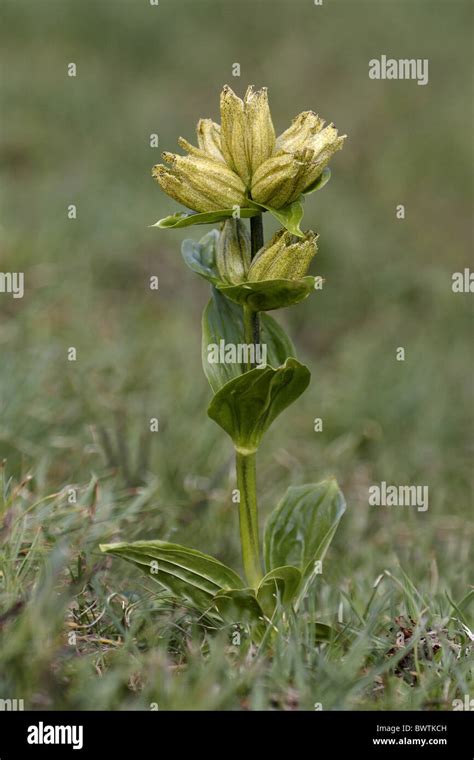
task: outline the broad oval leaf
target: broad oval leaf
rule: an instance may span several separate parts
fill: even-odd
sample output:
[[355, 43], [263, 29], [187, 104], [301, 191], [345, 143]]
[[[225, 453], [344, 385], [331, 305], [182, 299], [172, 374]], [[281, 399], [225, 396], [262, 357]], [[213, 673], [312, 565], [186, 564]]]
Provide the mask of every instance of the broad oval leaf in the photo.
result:
[[260, 605], [268, 617], [272, 616], [278, 601], [284, 606], [291, 604], [296, 597], [301, 581], [301, 573], [299, 569], [291, 566], [282, 566], [274, 569], [267, 573], [261, 581], [257, 590], [257, 598]]
[[293, 234], [299, 237], [303, 237], [304, 234], [300, 227], [304, 212], [303, 204], [301, 198], [279, 209], [276, 209], [268, 205], [260, 204], [252, 200], [252, 205], [257, 208], [266, 210], [274, 216], [280, 224]]
[[199, 242], [189, 239], [184, 240], [181, 247], [182, 256], [185, 262], [190, 269], [204, 278], [213, 284], [219, 283], [220, 279], [215, 262], [215, 250], [219, 236], [219, 230], [213, 229], [202, 238]]
[[213, 601], [219, 613], [227, 622], [244, 624], [253, 623], [259, 623], [263, 618], [263, 612], [257, 600], [254, 589], [248, 588], [237, 588], [235, 589], [226, 589], [218, 592], [214, 597]]
[[[245, 344], [242, 307], [226, 298], [218, 290], [213, 289], [212, 296], [203, 313], [202, 326], [202, 362], [204, 372], [214, 392], [218, 391], [223, 385], [246, 371]], [[279, 324], [270, 315], [260, 314], [260, 345], [266, 348], [266, 360], [269, 365], [276, 368], [283, 364], [288, 357], [295, 357], [295, 349], [290, 339]], [[236, 361], [214, 361], [217, 352], [219, 359], [228, 357], [232, 352], [232, 347], [235, 347]], [[238, 362], [239, 357], [244, 361]]]
[[260, 342], [267, 347], [267, 362], [271, 367], [276, 368], [284, 364], [288, 358], [296, 358], [296, 350], [290, 338], [278, 322], [271, 316], [262, 312], [259, 316], [260, 320]]
[[[301, 364], [296, 359], [290, 358], [282, 366], [276, 369], [269, 367], [262, 369], [256, 368], [229, 381], [215, 394], [208, 409], [208, 415], [230, 435], [237, 450], [245, 454], [256, 451], [263, 435], [277, 416], [300, 396], [309, 384], [310, 373], [307, 367]], [[278, 565], [291, 564], [284, 562], [279, 562]]]
[[267, 570], [284, 565], [290, 565], [296, 567], [301, 571], [303, 588], [311, 581], [315, 573], [315, 563], [323, 558], [338, 526], [339, 521], [346, 508], [345, 500], [335, 479], [329, 479], [316, 484], [308, 484], [289, 488], [281, 501], [269, 518], [266, 526], [264, 539], [265, 551], [265, 564]]
[[326, 167], [321, 174], [307, 189], [303, 191], [303, 195], [305, 196], [313, 193], [325, 186], [331, 177], [331, 171], [329, 167]]
[[307, 276], [296, 280], [284, 279], [273, 279], [254, 282], [247, 282], [236, 285], [218, 284], [218, 289], [228, 298], [237, 303], [242, 305], [246, 304], [255, 311], [266, 311], [286, 307], [300, 302], [305, 299], [314, 288], [316, 279], [312, 276]]
[[100, 544], [101, 551], [120, 557], [134, 564], [142, 570], [151, 578], [165, 587], [175, 596], [189, 601], [200, 610], [205, 610], [212, 606], [212, 600], [219, 591], [230, 588], [243, 588], [243, 581], [234, 571], [216, 559], [197, 550], [164, 541], [156, 540], [152, 541], [139, 541], [128, 543]]
[[[230, 208], [207, 212], [178, 212], [163, 218], [158, 221], [149, 227], [157, 227], [163, 229], [181, 228], [198, 224], [209, 224], [225, 220], [227, 218], [232, 217], [235, 213], [235, 209]], [[258, 215], [261, 210], [249, 207], [240, 207], [239, 212], [240, 218], [249, 218]]]

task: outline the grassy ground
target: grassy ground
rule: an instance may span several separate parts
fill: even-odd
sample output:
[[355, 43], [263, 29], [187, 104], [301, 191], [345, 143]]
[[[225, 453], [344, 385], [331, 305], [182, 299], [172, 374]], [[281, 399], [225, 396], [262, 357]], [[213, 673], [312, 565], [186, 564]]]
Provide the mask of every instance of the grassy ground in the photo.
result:
[[[0, 295], [0, 452], [3, 462], [0, 498], [0, 698], [23, 698], [27, 708], [82, 709], [256, 709], [451, 709], [453, 699], [472, 692], [472, 656], [466, 627], [472, 627], [472, 390], [467, 349], [472, 321], [468, 294], [452, 294], [451, 275], [468, 265], [470, 185], [469, 3], [335, 2], [318, 9], [307, 3], [270, 3], [160, 3], [159, 9], [128, 0], [91, 2], [3, 0], [0, 49], [9, 75], [0, 83], [5, 124], [0, 139], [2, 225], [0, 229], [1, 271], [25, 271], [25, 298]], [[149, 147], [149, 134], [159, 133], [160, 148], [174, 150], [179, 133], [189, 139], [199, 116], [217, 116], [217, 93], [227, 80], [241, 93], [248, 82], [268, 85], [278, 129], [302, 109], [313, 108], [350, 135], [327, 188], [308, 202], [304, 223], [320, 232], [320, 250], [313, 270], [327, 278], [323, 292], [280, 316], [313, 374], [311, 388], [272, 428], [259, 454], [259, 486], [262, 523], [288, 486], [336, 475], [349, 505], [306, 611], [277, 636], [270, 651], [250, 649], [244, 634], [237, 644], [234, 630], [209, 631], [191, 611], [176, 606], [130, 566], [101, 556], [97, 544], [117, 539], [163, 538], [191, 545], [240, 567], [231, 449], [222, 432], [204, 414], [210, 392], [200, 369], [200, 314], [208, 296], [206, 286], [185, 269], [178, 253], [181, 240], [200, 232], [161, 233], [146, 226], [175, 208], [149, 179], [159, 152]], [[367, 60], [382, 55], [430, 58], [430, 84], [373, 82], [367, 76]], [[368, 506], [368, 486], [381, 482], [429, 485], [429, 511]], [[320, 642], [316, 622], [332, 625], [332, 639]], [[160, 433], [147, 433], [150, 416], [160, 419]], [[159, 274], [160, 291], [149, 291], [149, 276]], [[241, 62], [242, 78], [232, 81], [231, 65]], [[76, 61], [79, 76], [67, 78], [66, 65]], [[313, 432], [314, 417], [324, 418], [324, 432]], [[77, 220], [67, 219], [67, 205], [77, 205]], [[396, 220], [395, 206], [406, 206], [406, 219]], [[405, 363], [394, 358], [398, 346], [406, 348]], [[77, 348], [77, 362], [67, 361], [68, 347]]]

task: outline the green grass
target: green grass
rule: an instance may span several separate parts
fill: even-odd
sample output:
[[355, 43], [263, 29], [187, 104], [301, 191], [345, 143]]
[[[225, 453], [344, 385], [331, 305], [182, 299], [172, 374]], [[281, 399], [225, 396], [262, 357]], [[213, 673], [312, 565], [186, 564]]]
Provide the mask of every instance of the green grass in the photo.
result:
[[[472, 628], [472, 387], [468, 349], [472, 325], [469, 296], [451, 293], [451, 274], [466, 267], [471, 202], [468, 81], [469, 3], [438, 4], [390, 2], [332, 3], [321, 9], [306, 3], [248, 3], [237, 15], [217, 2], [160, 4], [159, 10], [131, 1], [71, 2], [4, 1], [0, 48], [10, 76], [2, 78], [0, 95], [7, 120], [0, 137], [1, 203], [1, 271], [25, 271], [26, 295], [21, 301], [0, 294], [0, 457], [4, 459], [0, 508], [0, 698], [23, 698], [27, 708], [70, 709], [220, 709], [315, 709], [451, 709], [453, 699], [472, 692], [472, 646], [463, 624]], [[350, 137], [335, 161], [330, 184], [306, 203], [305, 225], [320, 232], [320, 248], [313, 270], [327, 279], [323, 291], [280, 316], [314, 377], [306, 394], [274, 424], [258, 455], [261, 525], [288, 486], [336, 475], [349, 505], [303, 615], [279, 627], [269, 649], [251, 647], [244, 631], [237, 646], [234, 629], [213, 631], [191, 611], [178, 606], [130, 566], [98, 552], [99, 542], [157, 538], [189, 544], [240, 569], [237, 516], [230, 494], [235, 486], [230, 443], [204, 412], [211, 394], [200, 367], [200, 317], [208, 287], [185, 269], [178, 251], [182, 240], [200, 231], [160, 232], [147, 226], [176, 208], [149, 179], [159, 153], [147, 146], [150, 133], [159, 132], [161, 149], [175, 150], [178, 134], [190, 139], [199, 116], [217, 116], [217, 96], [226, 80], [241, 93], [247, 83], [268, 84], [278, 130], [298, 111], [313, 107]], [[382, 53], [430, 58], [430, 84], [369, 82], [366, 61]], [[368, 506], [367, 487], [381, 482], [429, 485], [429, 511]], [[73, 81], [64, 75], [68, 61], [77, 61], [79, 76]], [[230, 66], [240, 60], [242, 80], [231, 81]], [[318, 641], [319, 624], [331, 626], [330, 640]], [[160, 275], [160, 291], [149, 292], [149, 276]], [[67, 220], [67, 204], [77, 203], [78, 220]], [[147, 433], [150, 417], [159, 417], [160, 432]], [[406, 204], [406, 220], [394, 218], [397, 203]], [[324, 418], [323, 433], [313, 432], [314, 417]], [[406, 362], [395, 361], [396, 347], [405, 346]], [[69, 346], [77, 347], [77, 362], [66, 361]]]
[[403, 568], [392, 561], [383, 563], [379, 578], [374, 577], [376, 562], [366, 562], [353, 577], [340, 577], [338, 558], [333, 556], [330, 577], [323, 576], [303, 614], [286, 622], [276, 619], [277, 633], [270, 647], [250, 645], [245, 629], [228, 628], [217, 632], [189, 610], [173, 603], [159, 587], [123, 565], [116, 566], [97, 552], [97, 536], [104, 536], [104, 524], [114, 535], [122, 528], [133, 535], [137, 513], [146, 518], [154, 489], [120, 499], [117, 481], [108, 479], [81, 487], [77, 505], [71, 507], [63, 493], [34, 501], [23, 486], [6, 488], [2, 565], [2, 597], [8, 612], [2, 619], [2, 695], [20, 695], [30, 709], [149, 709], [155, 702], [162, 709], [314, 709], [317, 703], [328, 709], [450, 709], [452, 698], [469, 692], [469, 640], [463, 625], [472, 594], [454, 605], [432, 559], [425, 577], [415, 586]]

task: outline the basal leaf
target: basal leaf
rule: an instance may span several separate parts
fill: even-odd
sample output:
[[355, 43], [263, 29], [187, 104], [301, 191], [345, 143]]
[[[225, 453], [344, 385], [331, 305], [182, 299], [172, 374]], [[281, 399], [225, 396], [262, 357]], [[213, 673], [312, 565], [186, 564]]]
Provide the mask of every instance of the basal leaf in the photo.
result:
[[301, 580], [301, 573], [299, 569], [291, 566], [285, 566], [273, 569], [264, 576], [257, 590], [257, 598], [260, 605], [268, 617], [271, 618], [278, 600], [285, 606], [291, 603], [295, 598], [299, 588]]
[[[283, 366], [276, 369], [269, 367], [262, 369], [256, 368], [229, 381], [215, 394], [208, 409], [208, 415], [230, 435], [236, 448], [244, 454], [256, 451], [264, 433], [279, 414], [301, 395], [308, 385], [310, 377], [310, 371], [295, 359], [289, 357]], [[280, 561], [279, 565], [289, 564]]]
[[[202, 323], [202, 362], [204, 372], [214, 392], [218, 391], [223, 385], [246, 371], [245, 355], [243, 362], [221, 361], [215, 363], [216, 346], [219, 350], [219, 358], [226, 358], [226, 347], [236, 347], [238, 359], [239, 347], [245, 345], [242, 307], [224, 297], [219, 290], [213, 289], [212, 297], [204, 311]], [[291, 341], [279, 324], [270, 315], [260, 314], [260, 344], [266, 348], [266, 360], [269, 365], [276, 368], [285, 362], [287, 358], [295, 356], [295, 350]]]
[[[235, 212], [234, 208], [228, 209], [229, 208], [208, 212], [178, 212], [158, 220], [155, 224], [149, 226], [156, 227], [163, 229], [181, 228], [197, 224], [209, 224], [221, 221], [233, 216]], [[249, 218], [258, 215], [260, 212], [257, 208], [239, 208], [239, 214], [241, 218]]]
[[298, 568], [302, 574], [302, 582], [305, 587], [315, 574], [315, 562], [323, 559], [336, 530], [340, 519], [346, 507], [343, 495], [334, 479], [330, 479], [316, 484], [309, 484], [289, 488], [282, 500], [271, 515], [267, 523], [264, 540], [265, 548], [265, 562], [267, 570], [284, 565], [290, 565]]
[[264, 615], [255, 595], [255, 591], [250, 588], [239, 588], [237, 589], [226, 589], [219, 592], [215, 595], [213, 601], [219, 613], [223, 619], [230, 623], [243, 624], [259, 624], [262, 620]]
[[237, 285], [218, 284], [218, 288], [226, 297], [239, 304], [246, 304], [256, 311], [266, 311], [286, 307], [300, 302], [305, 299], [314, 288], [315, 279], [312, 275], [295, 280], [284, 279], [266, 280], [254, 282], [247, 282]]
[[103, 552], [118, 556], [134, 564], [167, 589], [177, 598], [186, 599], [199, 609], [205, 610], [212, 606], [212, 600], [219, 591], [230, 588], [243, 588], [243, 582], [236, 573], [218, 560], [197, 550], [164, 541], [138, 541], [130, 543], [103, 544], [99, 547]]

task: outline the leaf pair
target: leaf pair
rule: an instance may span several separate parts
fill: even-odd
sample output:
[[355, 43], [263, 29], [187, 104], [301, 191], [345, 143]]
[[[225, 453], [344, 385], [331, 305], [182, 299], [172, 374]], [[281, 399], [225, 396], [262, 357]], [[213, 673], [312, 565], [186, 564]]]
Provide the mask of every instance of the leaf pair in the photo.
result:
[[254, 311], [262, 312], [286, 307], [298, 303], [306, 298], [315, 287], [316, 277], [308, 276], [296, 280], [288, 279], [276, 279], [253, 282], [246, 282], [236, 285], [231, 285], [221, 281], [215, 260], [215, 252], [219, 234], [218, 230], [212, 230], [198, 242], [188, 239], [183, 242], [182, 247], [183, 259], [189, 268], [212, 284], [230, 300], [240, 305], [247, 305]]
[[104, 544], [99, 547], [103, 552], [120, 557], [132, 563], [169, 591], [176, 600], [184, 600], [200, 611], [228, 623], [236, 623], [250, 627], [255, 637], [260, 639], [278, 604], [283, 608], [299, 605], [315, 576], [315, 562], [323, 559], [345, 508], [345, 502], [335, 480], [331, 479], [320, 483], [289, 488], [286, 494], [268, 520], [265, 532], [265, 562], [267, 573], [256, 589], [249, 589], [236, 572], [218, 560], [194, 549], [158, 540], [127, 543]]
[[204, 371], [215, 394], [208, 409], [208, 415], [228, 433], [237, 449], [245, 453], [256, 451], [264, 433], [279, 414], [301, 395], [309, 383], [311, 372], [294, 358], [294, 347], [278, 323], [268, 315], [261, 314], [261, 325], [260, 348], [266, 351], [266, 365], [245, 372], [245, 362], [225, 361], [226, 356], [218, 356], [219, 361], [212, 361], [211, 352], [235, 348], [243, 354], [255, 347], [245, 344], [242, 308], [232, 303], [215, 290], [203, 316], [202, 360]]
[[[229, 381], [247, 371], [245, 361], [239, 362], [219, 362], [211, 360], [214, 347], [229, 346], [243, 346], [245, 343], [242, 307], [224, 297], [219, 290], [213, 288], [211, 298], [203, 313], [202, 324], [202, 360], [203, 370], [214, 392], [216, 392]], [[290, 339], [275, 319], [263, 312], [260, 316], [260, 345], [265, 346], [266, 360], [271, 367], [278, 367], [284, 363], [288, 357], [295, 357], [295, 349]]]

